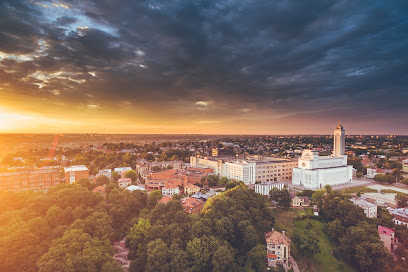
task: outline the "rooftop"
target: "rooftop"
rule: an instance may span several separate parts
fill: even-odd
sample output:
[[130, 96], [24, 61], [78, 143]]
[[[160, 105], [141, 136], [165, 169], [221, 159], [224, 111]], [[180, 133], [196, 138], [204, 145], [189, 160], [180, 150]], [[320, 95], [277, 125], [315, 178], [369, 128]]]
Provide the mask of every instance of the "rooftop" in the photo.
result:
[[370, 208], [378, 206], [374, 204], [362, 199], [358, 198], [351, 198], [350, 200], [356, 205], [363, 208]]
[[384, 235], [391, 236], [392, 233], [395, 234], [395, 230], [393, 229], [381, 226], [378, 226], [378, 233]]
[[280, 244], [290, 245], [291, 240], [290, 240], [288, 236], [279, 232], [272, 230], [271, 232], [265, 233], [265, 239], [267, 243]]
[[64, 167], [64, 171], [67, 172], [74, 171], [72, 172], [79, 171], [88, 171], [89, 169], [84, 165], [75, 165], [68, 167]]

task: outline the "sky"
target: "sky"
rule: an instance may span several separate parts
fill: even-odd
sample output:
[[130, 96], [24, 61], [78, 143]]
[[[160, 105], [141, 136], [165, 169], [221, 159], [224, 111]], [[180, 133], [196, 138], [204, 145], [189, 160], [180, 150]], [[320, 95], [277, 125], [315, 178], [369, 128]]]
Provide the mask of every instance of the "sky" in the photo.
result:
[[229, 134], [331, 134], [340, 120], [348, 134], [408, 134], [408, 4], [407, 0], [395, 1], [274, 1], [224, 0], [220, 1], [184, 0], [173, 1], [95, 0], [49, 1], [33, 0], [1, 0], [0, 5], [0, 133], [160, 133]]

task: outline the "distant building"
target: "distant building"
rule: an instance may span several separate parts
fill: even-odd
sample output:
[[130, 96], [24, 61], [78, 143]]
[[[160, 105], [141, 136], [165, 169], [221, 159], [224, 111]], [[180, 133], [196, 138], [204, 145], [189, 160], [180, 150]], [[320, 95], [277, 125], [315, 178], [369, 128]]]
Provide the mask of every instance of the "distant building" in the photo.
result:
[[192, 156], [190, 159], [190, 163], [192, 167], [207, 167], [213, 169], [215, 174], [230, 179], [244, 182], [246, 185], [253, 184], [257, 181], [264, 183], [278, 180], [287, 181], [291, 180], [292, 176], [292, 170], [297, 164], [297, 162], [291, 159], [279, 159], [270, 157], [256, 156], [249, 156], [245, 159], [238, 159], [235, 157], [231, 157], [220, 159], [217, 157], [208, 157]]
[[184, 187], [184, 191], [186, 195], [189, 195], [194, 194], [200, 191], [201, 189], [200, 187], [192, 184], [188, 184]]
[[408, 209], [406, 208], [398, 208], [400, 209], [396, 209], [392, 212], [393, 218], [394, 223], [398, 225], [403, 225], [407, 227], [408, 227]]
[[376, 175], [382, 173], [383, 173], [382, 169], [380, 169], [376, 167], [370, 167], [372, 168], [367, 168], [367, 178], [369, 178], [373, 179], [375, 176]]
[[376, 205], [365, 200], [360, 198], [351, 198], [350, 201], [351, 201], [357, 206], [363, 209], [366, 216], [366, 217], [371, 218], [377, 218], [377, 205]]
[[339, 124], [334, 132], [334, 150], [332, 156], [319, 156], [316, 150], [304, 150], [301, 157], [298, 161], [298, 167], [293, 168], [292, 181], [292, 185], [300, 185], [307, 189], [317, 189], [325, 187], [327, 185], [333, 186], [352, 182], [352, 171], [353, 167], [351, 165], [347, 165], [347, 157], [344, 150], [345, 144], [345, 132], [342, 126]]
[[99, 176], [103, 176], [101, 175], [105, 176], [111, 180], [112, 176], [111, 177], [112, 171], [111, 169], [101, 169], [103, 170], [99, 170], [98, 173], [97, 177]]
[[395, 230], [393, 229], [381, 226], [378, 226], [378, 231], [380, 238], [384, 245], [391, 254], [398, 246], [399, 240], [399, 238], [395, 236]]
[[408, 173], [408, 158], [407, 160], [403, 160], [402, 163], [402, 171], [406, 173]]
[[313, 215], [315, 216], [319, 216], [319, 209], [317, 205], [313, 205]]
[[51, 168], [49, 169], [27, 170], [12, 172], [0, 173], [0, 190], [7, 191], [12, 191], [37, 190], [47, 189], [48, 188], [62, 183], [62, 175], [60, 169], [55, 169]]
[[165, 196], [172, 196], [178, 194], [180, 194], [180, 191], [178, 186], [174, 185], [167, 185], [169, 186], [162, 187], [162, 195]]
[[203, 194], [200, 192], [197, 193], [191, 196], [192, 197], [199, 200], [204, 201], [204, 202], [208, 200], [209, 196], [205, 194]]
[[241, 181], [245, 183], [246, 185], [250, 184], [254, 184], [256, 180], [255, 170], [256, 164], [248, 161], [236, 161], [234, 162], [227, 162], [225, 163], [226, 171], [226, 176], [228, 179]]
[[130, 178], [122, 178], [118, 179], [118, 186], [121, 188], [125, 188], [132, 184], [132, 179]]
[[265, 237], [267, 249], [267, 267], [275, 267], [282, 264], [286, 268], [288, 267], [290, 254], [290, 248], [291, 240], [286, 235], [284, 230], [282, 233], [276, 231], [275, 232], [273, 228], [271, 232], [265, 233]]
[[269, 192], [274, 188], [281, 190], [284, 188], [284, 184], [283, 183], [273, 182], [265, 182], [267, 183], [263, 183], [255, 184], [255, 192], [260, 194], [262, 195], [269, 196]]
[[188, 197], [181, 200], [181, 204], [183, 208], [184, 211], [188, 214], [197, 214], [201, 211], [204, 206], [204, 202], [200, 200], [196, 199], [192, 197]]
[[292, 206], [295, 207], [309, 207], [310, 205], [310, 201], [309, 197], [305, 196], [294, 196], [292, 199]]
[[89, 172], [88, 168], [84, 165], [72, 165], [74, 166], [64, 168], [65, 174], [65, 182], [71, 184], [79, 181], [84, 178], [85, 179], [89, 179]]
[[124, 189], [131, 191], [135, 191], [138, 190], [142, 191], [146, 191], [146, 189], [140, 186], [132, 185], [129, 186]]

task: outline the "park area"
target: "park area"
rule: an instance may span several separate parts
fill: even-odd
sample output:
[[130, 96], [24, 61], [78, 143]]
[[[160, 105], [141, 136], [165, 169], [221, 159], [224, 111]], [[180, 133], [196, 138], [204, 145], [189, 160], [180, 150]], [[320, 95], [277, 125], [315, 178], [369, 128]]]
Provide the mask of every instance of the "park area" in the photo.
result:
[[300, 271], [316, 271], [335, 272], [350, 271], [359, 271], [348, 264], [338, 257], [336, 259], [336, 244], [330, 240], [327, 234], [323, 231], [325, 223], [313, 217], [313, 213], [311, 208], [301, 209], [297, 208], [283, 209], [278, 208], [273, 210], [275, 217], [275, 229], [278, 231], [286, 231], [290, 238], [295, 230], [302, 232], [308, 228], [311, 231], [315, 232], [319, 238], [319, 244], [321, 252], [313, 256], [312, 258], [304, 257], [299, 254], [297, 249], [292, 246], [291, 251], [292, 256], [294, 257], [298, 264]]

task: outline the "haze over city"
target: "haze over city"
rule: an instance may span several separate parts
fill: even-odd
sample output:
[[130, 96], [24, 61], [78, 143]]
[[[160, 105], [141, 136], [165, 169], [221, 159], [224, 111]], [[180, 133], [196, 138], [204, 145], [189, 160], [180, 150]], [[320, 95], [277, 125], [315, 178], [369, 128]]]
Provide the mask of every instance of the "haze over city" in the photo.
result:
[[8, 0], [0, 2], [0, 132], [5, 133], [192, 133], [215, 134], [329, 134], [340, 119], [350, 134], [407, 134], [408, 68], [407, 6], [405, 1], [314, 1], [313, 5], [306, 1], [119, 1], [39, 1]]

